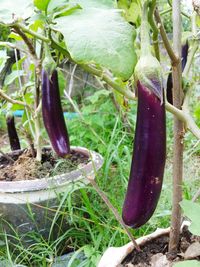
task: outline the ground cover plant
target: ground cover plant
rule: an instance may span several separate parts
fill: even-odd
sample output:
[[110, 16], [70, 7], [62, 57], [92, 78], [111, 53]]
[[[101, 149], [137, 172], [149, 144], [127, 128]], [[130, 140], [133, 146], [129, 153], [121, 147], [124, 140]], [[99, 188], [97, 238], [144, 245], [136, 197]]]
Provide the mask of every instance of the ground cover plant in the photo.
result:
[[[169, 3], [167, 10], [158, 11], [156, 1], [91, 1], [87, 0], [73, 1], [28, 1], [19, 0], [16, 5], [10, 6], [7, 1], [2, 1], [1, 6], [0, 21], [3, 26], [2, 30], [0, 68], [2, 74], [0, 94], [1, 98], [1, 110], [9, 115], [18, 110], [23, 110], [22, 121], [17, 120], [17, 130], [23, 138], [23, 144], [29, 147], [33, 157], [40, 163], [42, 156], [42, 148], [49, 140], [61, 160], [69, 154], [70, 143], [88, 147], [100, 152], [104, 157], [105, 163], [97, 178], [97, 183], [91, 181], [93, 186], [77, 189], [60, 197], [60, 207], [55, 211], [55, 218], [52, 223], [52, 228], [59, 214], [62, 220], [69, 218], [70, 228], [56, 240], [46, 240], [36, 232], [28, 233], [35, 242], [27, 249], [21, 242], [21, 237], [16, 234], [13, 245], [2, 232], [1, 256], [10, 263], [23, 264], [30, 266], [52, 266], [55, 256], [75, 250], [75, 255], [71, 258], [69, 266], [97, 266], [100, 256], [107, 246], [113, 245], [118, 246], [128, 241], [127, 233], [134, 243], [133, 237], [140, 236], [154, 230], [157, 226], [168, 227], [171, 214], [171, 230], [169, 242], [169, 251], [176, 254], [179, 241], [182, 207], [185, 214], [192, 222], [189, 230], [193, 233], [199, 235], [196, 217], [188, 211], [198, 209], [196, 205], [185, 201], [181, 202], [182, 198], [191, 199], [198, 189], [199, 185], [198, 157], [199, 145], [200, 131], [197, 125], [199, 116], [198, 90], [194, 90], [199, 81], [198, 63], [193, 68], [192, 76], [190, 71], [193, 63], [198, 60], [199, 36], [199, 14], [195, 11], [191, 14], [181, 11], [180, 2], [175, 0]], [[64, 90], [66, 86], [64, 64], [66, 59], [95, 76], [100, 87], [80, 103], [73, 100], [70, 93], [73, 86], [74, 73], [68, 83], [68, 91]], [[166, 90], [161, 72], [162, 58], [159, 45], [159, 30], [165, 48], [172, 63], [169, 79], [167, 95], [173, 95], [173, 99], [165, 98]], [[103, 203], [97, 194], [105, 191], [113, 205], [121, 212], [127, 185], [128, 189], [123, 211], [123, 218], [125, 223], [135, 228], [145, 225], [137, 230], [129, 230], [117, 216], [124, 229], [118, 223], [112, 213], [116, 214], [116, 210], [110, 209]], [[167, 151], [173, 155], [173, 173], [170, 155], [166, 162], [165, 179], [161, 196], [158, 202], [161, 191], [165, 161], [165, 109], [174, 115], [174, 144], [172, 144], [172, 115], [167, 113]], [[160, 16], [170, 13], [173, 18], [173, 49], [167, 37]], [[61, 106], [63, 104], [79, 116], [68, 122], [66, 127]], [[185, 40], [181, 41], [181, 15], [185, 18], [190, 31], [183, 34]], [[9, 63], [12, 70], [8, 67], [8, 53], [7, 49], [14, 51], [14, 62]], [[183, 180], [183, 163], [190, 169]], [[132, 159], [132, 145], [134, 128], [136, 135], [134, 141], [134, 151]], [[182, 44], [190, 47], [186, 54], [181, 49]], [[183, 158], [183, 144], [185, 139], [187, 149]], [[132, 161], [132, 167], [129, 185], [127, 179]], [[148, 177], [149, 173], [156, 179], [153, 183]], [[84, 256], [81, 260], [77, 259], [82, 251]], [[63, 93], [67, 99], [59, 101]], [[55, 167], [56, 174], [61, 161]], [[170, 191], [173, 186], [173, 202]], [[8, 116], [7, 123], [9, 129], [10, 121]], [[14, 151], [16, 146], [10, 142]], [[197, 119], [195, 123], [192, 112]], [[136, 101], [138, 97], [138, 112]], [[196, 3], [195, 10], [199, 11]], [[194, 200], [199, 198], [197, 193]], [[153, 218], [148, 222], [153, 213]]]

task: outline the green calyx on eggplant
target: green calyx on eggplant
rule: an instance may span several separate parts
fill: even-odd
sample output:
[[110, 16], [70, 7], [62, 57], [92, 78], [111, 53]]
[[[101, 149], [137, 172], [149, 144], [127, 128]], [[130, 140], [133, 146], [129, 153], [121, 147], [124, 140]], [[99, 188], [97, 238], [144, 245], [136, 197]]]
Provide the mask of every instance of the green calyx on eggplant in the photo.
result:
[[[150, 54], [145, 55], [147, 56], [141, 56], [135, 68], [135, 80], [137, 81], [139, 80], [141, 84], [142, 84], [158, 97], [160, 100], [162, 104], [163, 102], [163, 85], [162, 70], [159, 62], [155, 57]], [[137, 89], [137, 85], [136, 83], [136, 87]]]
[[166, 156], [166, 135], [165, 112], [162, 78], [160, 63], [152, 56], [142, 56], [136, 66], [135, 75], [135, 79], [137, 88], [138, 102], [136, 128], [135, 133], [133, 154], [131, 168], [127, 190], [123, 207], [122, 216], [125, 223], [130, 227], [137, 228], [145, 224], [152, 216], [156, 208], [159, 198], [161, 192], [163, 179]]
[[6, 122], [8, 134], [10, 146], [11, 150], [13, 151], [21, 149], [20, 144], [19, 138], [17, 132], [15, 125], [15, 120], [13, 115], [8, 115], [6, 118]]
[[70, 152], [70, 145], [68, 133], [64, 118], [61, 102], [59, 89], [58, 78], [58, 74], [55, 68], [50, 75], [44, 68], [42, 71], [42, 113], [44, 124], [54, 151], [56, 152], [58, 156], [63, 157], [67, 156]]

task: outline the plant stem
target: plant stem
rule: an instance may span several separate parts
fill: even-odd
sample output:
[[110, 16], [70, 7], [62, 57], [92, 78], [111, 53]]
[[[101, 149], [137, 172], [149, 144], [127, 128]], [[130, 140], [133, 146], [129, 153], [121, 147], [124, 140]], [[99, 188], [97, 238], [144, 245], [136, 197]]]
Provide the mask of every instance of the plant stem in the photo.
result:
[[159, 8], [156, 8], [154, 13], [156, 21], [158, 25], [159, 30], [160, 28], [160, 33], [165, 47], [171, 60], [173, 63], [174, 64], [175, 64], [180, 60], [176, 55], [174, 52], [172, 47], [169, 41], [161, 19], [160, 16], [158, 9]]
[[20, 23], [16, 23], [10, 26], [12, 27], [16, 27], [21, 29], [22, 31], [27, 33], [38, 39], [43, 41], [49, 43], [50, 41], [48, 38], [43, 35], [38, 34], [37, 32], [33, 31], [25, 26], [24, 24]]
[[20, 47], [14, 44], [13, 43], [0, 41], [0, 48], [2, 46], [3, 47], [15, 49], [20, 51], [26, 54], [29, 53], [27, 51]]
[[147, 1], [143, 1], [142, 12], [142, 18], [140, 34], [141, 34], [141, 56], [145, 56], [149, 54], [151, 54], [151, 49], [150, 40], [149, 31], [148, 14], [148, 1], [146, 0]]
[[[181, 216], [181, 209], [179, 203], [182, 199], [182, 190], [183, 168], [183, 154], [184, 124], [176, 117], [174, 117], [174, 144], [173, 149], [174, 153], [173, 158], [173, 202], [172, 206], [171, 227], [170, 231], [169, 252], [177, 251], [180, 236]], [[173, 0], [172, 8], [173, 30], [173, 40], [174, 50], [179, 60], [175, 62], [172, 62], [173, 90], [173, 103], [176, 108], [181, 109], [183, 99], [182, 84], [182, 74], [181, 59], [180, 61], [181, 55], [181, 5], [180, 0]]]
[[103, 70], [99, 69], [96, 68], [90, 65], [83, 64], [79, 64], [72, 59], [68, 51], [65, 49], [61, 47], [53, 40], [51, 40], [52, 44], [52, 47], [58, 50], [64, 55], [68, 57], [71, 62], [73, 62], [78, 65], [87, 72], [95, 76], [99, 77], [114, 89], [129, 99], [135, 100], [136, 98], [133, 92], [126, 88], [123, 88], [117, 83], [109, 76]]
[[130, 239], [133, 243], [137, 251], [141, 251], [140, 247], [139, 247], [130, 231], [123, 221], [117, 210], [112, 204], [107, 197], [103, 191], [101, 191], [101, 190], [93, 178], [87, 177], [90, 182], [96, 191], [107, 206], [112, 212], [117, 220], [119, 222], [126, 232]]
[[[27, 28], [22, 25], [24, 24], [15, 24], [12, 26], [15, 31], [20, 35], [27, 46], [30, 53], [30, 54], [35, 62], [35, 109], [37, 109], [38, 108], [40, 96], [39, 95], [39, 79], [41, 72], [41, 63], [37, 56], [34, 45], [32, 43], [29, 38], [28, 38], [24, 32], [27, 32], [26, 29]], [[35, 136], [36, 154], [36, 159], [37, 161], [41, 161], [42, 157], [41, 145], [40, 142], [41, 138], [40, 125], [39, 113], [37, 112], [34, 117], [35, 131]]]
[[151, 26], [153, 33], [152, 37], [153, 41], [153, 45], [156, 58], [157, 58], [159, 62], [160, 60], [160, 53], [159, 49], [158, 34], [159, 33], [156, 23], [155, 25], [154, 17], [154, 13], [156, 5], [156, 0], [153, 0], [151, 4], [150, 5], [148, 17], [148, 20]]
[[0, 98], [2, 98], [9, 102], [13, 104], [16, 104], [21, 105], [27, 108], [32, 112], [31, 108], [27, 103], [17, 100], [15, 100], [11, 98], [6, 94], [3, 92], [4, 91], [0, 89]]

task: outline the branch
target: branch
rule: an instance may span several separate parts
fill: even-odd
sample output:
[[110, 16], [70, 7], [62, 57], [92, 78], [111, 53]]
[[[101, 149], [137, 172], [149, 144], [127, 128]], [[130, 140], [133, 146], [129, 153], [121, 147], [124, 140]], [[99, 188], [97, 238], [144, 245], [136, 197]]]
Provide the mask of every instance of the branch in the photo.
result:
[[109, 76], [103, 71], [95, 68], [95, 67], [88, 65], [80, 65], [84, 70], [94, 75], [99, 77], [114, 89], [129, 99], [135, 100], [136, 98], [133, 92], [128, 89], [124, 89]]
[[2, 156], [12, 163], [16, 162], [11, 158], [11, 157], [6, 154], [1, 150], [0, 149], [0, 154], [2, 154]]
[[14, 43], [6, 42], [0, 42], [0, 46], [7, 47], [5, 48], [10, 48], [14, 49], [19, 50], [24, 53], [27, 54], [28, 54], [28, 51], [25, 50], [18, 46], [13, 44]]
[[37, 56], [35, 49], [31, 41], [30, 40], [23, 31], [24, 31], [24, 28], [19, 28], [21, 27], [17, 24], [13, 26], [13, 28], [19, 36], [21, 36], [23, 40], [27, 46], [29, 50], [30, 54], [32, 57], [35, 63], [35, 65], [36, 73], [40, 75], [41, 71], [41, 63]]
[[48, 38], [43, 35], [38, 34], [37, 32], [33, 31], [25, 26], [24, 24], [20, 23], [15, 23], [10, 25], [11, 27], [15, 27], [19, 28], [24, 32], [25, 32], [38, 39], [45, 42], [50, 43], [50, 40]]
[[[173, 191], [171, 223], [170, 235], [169, 246], [169, 252], [177, 252], [180, 237], [181, 215], [181, 208], [179, 204], [182, 199], [182, 192], [183, 170], [183, 154], [184, 126], [183, 122], [176, 117], [174, 117], [174, 134], [173, 157]], [[173, 40], [174, 50], [178, 58], [178, 62], [172, 62], [173, 92], [173, 103], [176, 108], [181, 109], [183, 99], [182, 82], [182, 77], [181, 54], [181, 5], [180, 0], [173, 0], [172, 12], [173, 26]]]
[[169, 56], [172, 62], [172, 65], [177, 65], [179, 63], [180, 59], [181, 58], [177, 57], [173, 50], [173, 49], [169, 41], [161, 19], [160, 16], [158, 9], [159, 8], [156, 8], [154, 13], [156, 21], [158, 25], [163, 42]]
[[100, 69], [95, 68], [94, 66], [83, 64], [78, 63], [73, 60], [67, 50], [61, 47], [53, 40], [50, 41], [53, 43], [51, 43], [53, 47], [60, 51], [62, 54], [68, 57], [70, 61], [78, 65], [84, 69], [87, 72], [95, 76], [97, 76], [99, 77], [114, 89], [129, 99], [135, 100], [136, 98], [133, 92], [126, 88], [127, 89], [122, 88], [119, 84], [114, 81], [112, 77], [111, 77], [102, 70]]
[[3, 92], [4, 91], [0, 89], [0, 97], [13, 104], [16, 104], [21, 105], [27, 108], [31, 111], [32, 111], [31, 107], [27, 104], [21, 101], [17, 100], [15, 100], [11, 98], [6, 94]]
[[87, 177], [90, 182], [96, 191], [107, 206], [112, 212], [117, 220], [125, 230], [130, 239], [134, 245], [137, 251], [141, 251], [140, 247], [139, 247], [131, 233], [128, 228], [123, 221], [117, 210], [111, 203], [103, 191], [101, 191], [101, 190], [93, 178]]
[[[94, 67], [94, 66], [79, 64], [72, 59], [68, 51], [65, 49], [61, 47], [55, 42], [52, 40], [52, 46], [57, 49], [64, 55], [68, 57], [70, 61], [71, 61], [83, 68], [83, 69], [91, 74], [99, 77], [108, 84], [114, 89], [131, 100], [136, 100], [136, 97], [133, 92], [129, 90], [125, 90], [118, 84], [113, 81], [114, 80], [101, 70]], [[166, 101], [165, 104], [166, 110], [178, 117], [178, 118], [186, 124], [186, 128], [191, 132], [199, 139], [200, 139], [200, 130], [195, 123], [193, 119], [189, 114], [185, 115], [183, 111], [178, 109]]]

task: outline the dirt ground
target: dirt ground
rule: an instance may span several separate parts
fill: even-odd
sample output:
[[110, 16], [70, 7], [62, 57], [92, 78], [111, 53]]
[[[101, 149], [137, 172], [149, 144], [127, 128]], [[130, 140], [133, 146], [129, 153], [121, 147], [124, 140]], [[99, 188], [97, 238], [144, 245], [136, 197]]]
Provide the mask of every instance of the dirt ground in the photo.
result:
[[69, 172], [73, 170], [77, 169], [77, 167], [88, 162], [88, 157], [82, 154], [72, 150], [70, 154], [65, 158], [59, 158], [52, 152], [48, 150], [44, 150], [42, 156], [42, 161], [40, 162], [36, 161], [31, 154], [30, 150], [26, 149], [22, 151], [17, 151], [10, 153], [6, 154], [8, 157], [2, 156], [0, 158], [0, 180], [7, 181], [32, 180], [37, 178], [41, 178], [54, 176], [60, 174]]

